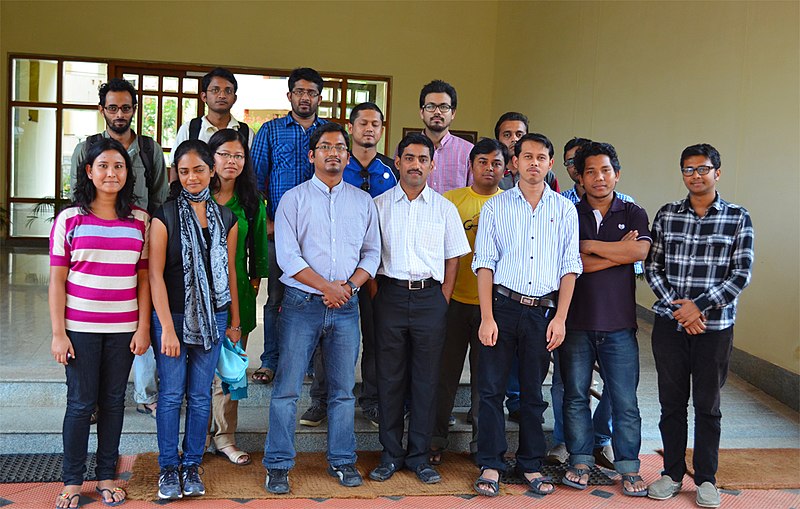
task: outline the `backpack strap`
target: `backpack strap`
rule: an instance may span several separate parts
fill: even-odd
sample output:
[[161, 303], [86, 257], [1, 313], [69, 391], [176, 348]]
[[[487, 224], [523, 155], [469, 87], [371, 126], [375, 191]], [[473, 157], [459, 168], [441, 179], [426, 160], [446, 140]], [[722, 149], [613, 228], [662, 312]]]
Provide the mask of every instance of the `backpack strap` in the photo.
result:
[[239, 131], [242, 135], [244, 140], [244, 146], [245, 150], [249, 150], [249, 136], [250, 130], [248, 125], [244, 121], [239, 121]]
[[[143, 135], [137, 135], [137, 141], [139, 149], [139, 154], [143, 164], [145, 171], [144, 173], [146, 186], [148, 193], [152, 193], [154, 185], [154, 168], [155, 146], [155, 141], [150, 137]], [[152, 215], [152, 209], [150, 212]]]
[[189, 139], [198, 139], [202, 123], [202, 117], [198, 117], [191, 120], [189, 126]]

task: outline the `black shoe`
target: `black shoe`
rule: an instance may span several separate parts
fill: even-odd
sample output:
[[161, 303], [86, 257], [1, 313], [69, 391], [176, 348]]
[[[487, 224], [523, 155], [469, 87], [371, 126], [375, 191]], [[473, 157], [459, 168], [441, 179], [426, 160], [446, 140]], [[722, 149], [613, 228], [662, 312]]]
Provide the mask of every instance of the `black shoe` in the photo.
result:
[[519, 423], [520, 421], [520, 410], [517, 410], [509, 412], [508, 416], [508, 420], [511, 422]]
[[373, 407], [371, 408], [363, 409], [362, 414], [374, 427], [379, 428], [379, 411], [377, 407]]
[[473, 424], [473, 410], [474, 409], [470, 408], [467, 413], [466, 418], [466, 422], [469, 424]]
[[170, 466], [161, 469], [158, 483], [159, 487], [158, 494], [159, 499], [164, 500], [172, 500], [181, 499], [183, 496], [180, 479], [179, 471], [177, 466]]
[[397, 472], [401, 467], [393, 463], [382, 463], [369, 473], [369, 478], [375, 481], [383, 482], [391, 478], [395, 472]]
[[199, 465], [194, 464], [183, 466], [181, 471], [183, 495], [187, 497], [200, 496], [205, 495], [205, 487], [200, 475]]
[[615, 470], [613, 459], [614, 454], [613, 449], [611, 445], [607, 445], [602, 447], [596, 448], [593, 451], [593, 455], [595, 459], [595, 463], [598, 465], [611, 470]]
[[329, 466], [328, 469], [329, 474], [334, 477], [338, 477], [341, 485], [347, 487], [356, 487], [362, 485], [363, 480], [359, 472], [356, 468], [354, 464], [345, 464], [337, 467]]
[[311, 407], [307, 409], [301, 417], [300, 424], [305, 426], [316, 427], [326, 420], [327, 416], [327, 406], [314, 402], [313, 402]]
[[288, 478], [288, 469], [269, 469], [266, 478], [266, 490], [271, 493], [276, 494], [284, 494], [289, 493], [290, 490]]
[[422, 463], [414, 468], [413, 470], [417, 477], [420, 481], [426, 484], [433, 484], [437, 483], [441, 481], [441, 477], [439, 473], [430, 465], [426, 463]]

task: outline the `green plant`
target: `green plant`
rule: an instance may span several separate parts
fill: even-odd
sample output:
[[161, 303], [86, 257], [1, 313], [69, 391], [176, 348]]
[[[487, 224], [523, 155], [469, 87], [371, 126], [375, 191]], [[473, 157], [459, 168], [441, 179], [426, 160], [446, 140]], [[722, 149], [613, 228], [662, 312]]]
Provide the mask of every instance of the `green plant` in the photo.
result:
[[50, 222], [54, 221], [56, 215], [59, 213], [70, 204], [70, 200], [60, 198], [46, 197], [36, 204], [27, 217], [26, 226], [28, 229], [37, 220], [43, 220], [47, 222]]
[[10, 231], [11, 222], [10, 217], [10, 211], [4, 207], [0, 206], [0, 233], [6, 233]]

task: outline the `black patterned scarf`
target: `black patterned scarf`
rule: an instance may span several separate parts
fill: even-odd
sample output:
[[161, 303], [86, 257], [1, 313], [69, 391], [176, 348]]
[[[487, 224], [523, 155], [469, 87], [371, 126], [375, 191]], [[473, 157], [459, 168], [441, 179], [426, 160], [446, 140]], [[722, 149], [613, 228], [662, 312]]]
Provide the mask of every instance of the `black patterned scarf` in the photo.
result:
[[[202, 345], [206, 351], [220, 340], [214, 313], [226, 309], [231, 301], [229, 286], [227, 238], [219, 207], [210, 197], [210, 192], [208, 188], [199, 193], [193, 195], [184, 189], [177, 199], [184, 273], [185, 295], [183, 334], [183, 341], [190, 345]], [[211, 242], [208, 246], [197, 217], [189, 202], [206, 202], [206, 211], [208, 230]]]

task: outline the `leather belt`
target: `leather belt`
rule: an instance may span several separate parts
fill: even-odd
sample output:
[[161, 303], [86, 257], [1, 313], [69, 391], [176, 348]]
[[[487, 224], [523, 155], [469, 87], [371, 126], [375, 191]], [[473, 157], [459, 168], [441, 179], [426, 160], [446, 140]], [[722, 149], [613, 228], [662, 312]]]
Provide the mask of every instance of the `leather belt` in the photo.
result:
[[427, 288], [435, 287], [440, 285], [440, 282], [439, 282], [433, 278], [429, 278], [422, 280], [417, 280], [413, 281], [409, 280], [402, 280], [386, 277], [387, 280], [394, 285], [409, 289], [410, 290], [421, 290]]
[[501, 285], [494, 285], [494, 290], [501, 295], [505, 296], [523, 305], [531, 307], [539, 307], [556, 308], [558, 292], [557, 291], [551, 292], [545, 295], [538, 297], [527, 296], [513, 291]]

